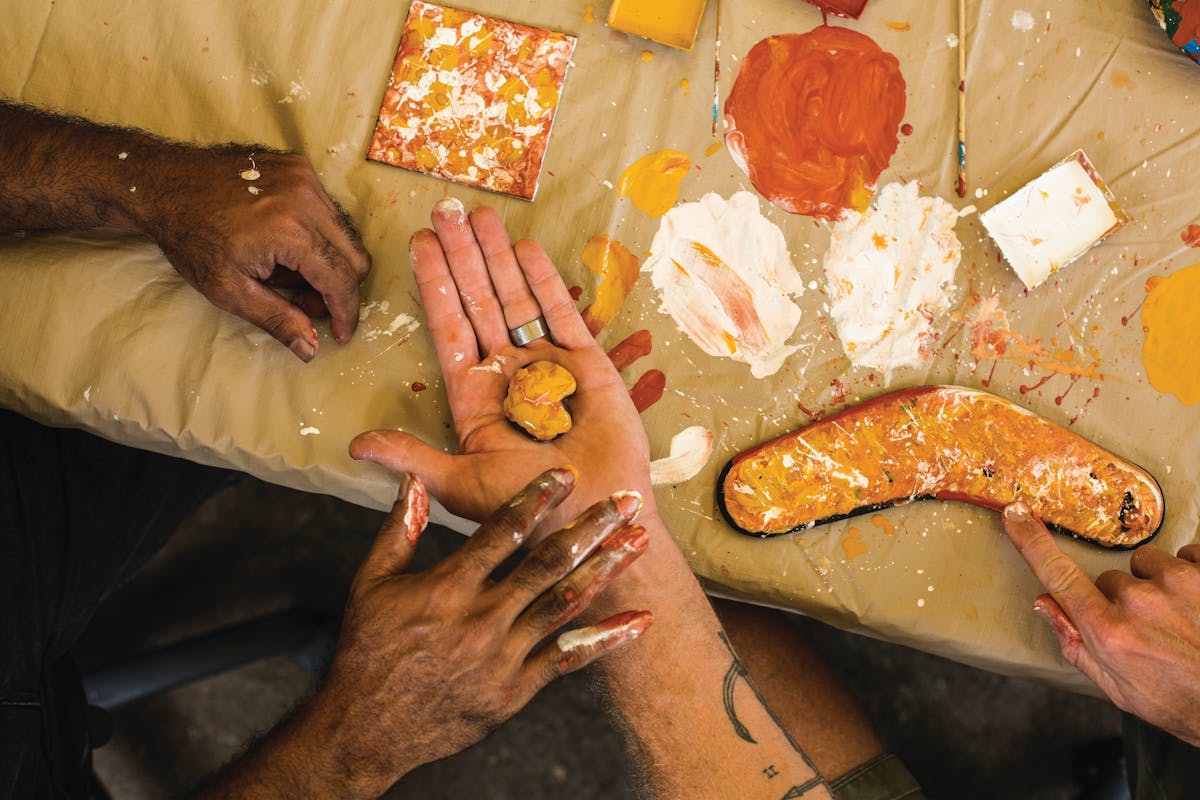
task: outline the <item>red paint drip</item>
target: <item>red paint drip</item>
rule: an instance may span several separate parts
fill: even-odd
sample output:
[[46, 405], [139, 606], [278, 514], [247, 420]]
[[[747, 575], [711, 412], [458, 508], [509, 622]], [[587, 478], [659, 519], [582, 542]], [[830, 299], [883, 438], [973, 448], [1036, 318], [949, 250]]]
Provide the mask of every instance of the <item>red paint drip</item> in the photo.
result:
[[1188, 247], [1195, 248], [1200, 247], [1200, 225], [1196, 224], [1190, 224], [1181, 235], [1181, 239]]
[[1022, 385], [1018, 388], [1021, 394], [1026, 394], [1039, 389], [1043, 386], [1057, 374], [1055, 373], [1050, 373], [1043, 377], [1036, 383], [1032, 385]]
[[618, 344], [608, 352], [608, 357], [617, 371], [621, 372], [639, 359], [650, 354], [652, 347], [652, 338], [649, 331], [644, 329], [636, 331]]
[[981, 382], [984, 388], [989, 388], [993, 382], [994, 376], [995, 371], [998, 364], [998, 360], [994, 360], [993, 362], [987, 378]]
[[1068, 425], [1073, 426], [1086, 410], [1091, 403], [1100, 396], [1101, 389], [1098, 385], [1090, 396], [1076, 414], [1068, 420]]
[[1071, 376], [1069, 379], [1069, 384], [1062, 394], [1055, 397], [1055, 405], [1061, 406], [1064, 399], [1078, 381], [1080, 376]]
[[579, 298], [581, 297], [583, 292], [583, 288], [577, 285], [569, 288], [568, 292], [574, 301], [578, 302]]
[[911, 124], [906, 123], [902, 125], [900, 130], [902, 135], [907, 136], [911, 136], [915, 130]]
[[1146, 297], [1143, 297], [1136, 307], [1127, 315], [1121, 316], [1121, 324], [1123, 327], [1127, 327], [1129, 323], [1142, 307], [1146, 300]]
[[658, 370], [649, 370], [639, 378], [630, 391], [630, 395], [638, 412], [642, 413], [660, 400], [665, 390], [665, 374]]
[[418, 393], [424, 391], [428, 388], [426, 384], [421, 382], [412, 382], [410, 385], [411, 390], [415, 393]]

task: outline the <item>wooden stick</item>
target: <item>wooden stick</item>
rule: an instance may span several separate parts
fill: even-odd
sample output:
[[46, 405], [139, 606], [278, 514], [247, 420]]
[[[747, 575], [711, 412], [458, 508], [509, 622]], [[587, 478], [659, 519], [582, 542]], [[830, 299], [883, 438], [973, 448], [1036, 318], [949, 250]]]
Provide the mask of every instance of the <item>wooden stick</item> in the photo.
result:
[[959, 197], [965, 197], [966, 193], [966, 114], [965, 91], [966, 53], [966, 0], [959, 0], [958, 25], [958, 131], [957, 154], [958, 170], [957, 193]]
[[720, 70], [721, 66], [720, 59], [721, 37], [721, 0], [716, 0], [715, 4], [716, 16], [716, 34], [714, 50], [714, 86], [712, 116], [712, 137], [718, 136], [718, 128], [720, 97]]

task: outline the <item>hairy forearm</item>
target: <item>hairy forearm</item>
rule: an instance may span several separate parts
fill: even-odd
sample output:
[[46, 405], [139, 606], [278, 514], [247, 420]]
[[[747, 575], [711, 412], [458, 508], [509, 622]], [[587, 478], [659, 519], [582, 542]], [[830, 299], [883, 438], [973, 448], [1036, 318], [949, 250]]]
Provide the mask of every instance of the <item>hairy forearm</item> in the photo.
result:
[[660, 521], [649, 523], [656, 539], [641, 560], [607, 591], [606, 602], [617, 606], [636, 605], [654, 610], [655, 626], [635, 645], [600, 661], [612, 700], [657, 797], [820, 798], [829, 796], [826, 784], [809, 759], [767, 706], [730, 646], [707, 598]]

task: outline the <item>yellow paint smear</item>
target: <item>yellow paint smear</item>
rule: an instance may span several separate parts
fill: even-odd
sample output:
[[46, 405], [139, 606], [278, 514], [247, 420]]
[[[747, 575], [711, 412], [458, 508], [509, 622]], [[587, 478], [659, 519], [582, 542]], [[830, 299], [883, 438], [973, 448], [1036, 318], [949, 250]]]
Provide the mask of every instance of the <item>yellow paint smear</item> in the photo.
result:
[[1200, 263], [1178, 270], [1163, 280], [1147, 281], [1148, 296], [1142, 310], [1143, 329], [1145, 333], [1142, 356], [1147, 377], [1154, 388], [1161, 392], [1173, 394], [1184, 405], [1194, 405], [1200, 400], [1200, 287]]
[[863, 540], [861, 531], [855, 527], [850, 527], [847, 536], [842, 542], [842, 548], [847, 560], [850, 561], [857, 557], [865, 554], [868, 549], [866, 544]]
[[608, 20], [609, 27], [650, 39], [654, 41], [684, 50], [692, 50], [705, 5], [705, 0], [614, 0]]
[[679, 197], [681, 183], [690, 170], [691, 160], [687, 154], [671, 150], [661, 150], [643, 157], [628, 167], [619, 179], [618, 190], [621, 196], [628, 197], [636, 208], [655, 218], [661, 217], [675, 205]]
[[723, 146], [723, 140], [718, 140], [709, 145], [705, 152], [705, 157], [711, 157], [721, 150]]
[[907, 31], [911, 29], [911, 24], [907, 21], [888, 21], [887, 26], [891, 29], [897, 31]]
[[589, 3], [584, 6], [584, 14], [583, 21], [587, 24], [593, 24], [595, 21], [595, 9], [594, 5]]
[[628, 295], [635, 285], [640, 267], [639, 259], [620, 243], [603, 234], [593, 237], [584, 248], [581, 259], [587, 268], [600, 277], [593, 302], [581, 313], [586, 325], [593, 336], [615, 319]]
[[686, 91], [690, 88], [690, 83], [688, 79], [685, 78], [681, 80], [679, 85], [681, 90]]

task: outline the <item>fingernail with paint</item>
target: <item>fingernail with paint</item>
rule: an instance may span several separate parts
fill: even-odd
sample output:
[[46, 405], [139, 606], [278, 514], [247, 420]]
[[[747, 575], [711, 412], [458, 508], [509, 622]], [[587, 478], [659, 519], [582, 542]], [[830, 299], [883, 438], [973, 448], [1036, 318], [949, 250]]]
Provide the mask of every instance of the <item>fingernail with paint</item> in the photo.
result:
[[612, 494], [611, 499], [618, 512], [626, 519], [630, 521], [635, 520], [644, 504], [641, 494], [633, 490], [626, 490]]
[[572, 466], [555, 468], [549, 471], [549, 476], [556, 481], [562, 486], [569, 489], [575, 486], [578, 477], [578, 473]]
[[455, 218], [461, 218], [465, 217], [465, 207], [461, 201], [453, 197], [446, 197], [435, 204], [433, 213]]
[[1010, 504], [1005, 507], [1003, 514], [1006, 519], [1016, 523], [1024, 523], [1031, 519], [1028, 507], [1022, 502], [1018, 501]]
[[293, 353], [303, 361], [307, 363], [312, 361], [316, 354], [316, 348], [308, 341], [303, 337], [297, 337], [290, 343], [289, 347]]

